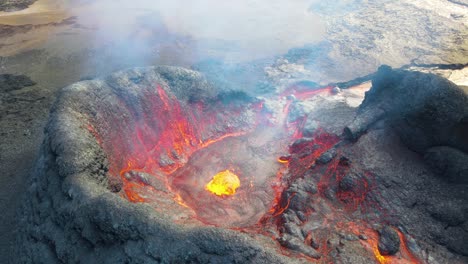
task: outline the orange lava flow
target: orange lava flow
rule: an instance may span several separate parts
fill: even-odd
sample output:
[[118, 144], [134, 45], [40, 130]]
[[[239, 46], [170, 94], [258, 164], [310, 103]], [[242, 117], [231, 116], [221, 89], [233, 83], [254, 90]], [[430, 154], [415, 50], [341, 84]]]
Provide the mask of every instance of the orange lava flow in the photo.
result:
[[[151, 196], [152, 188], [147, 182], [135, 182], [136, 179], [123, 177], [127, 172], [136, 171], [153, 175], [160, 182], [167, 183], [167, 176], [183, 166], [192, 154], [215, 143], [230, 137], [236, 137], [245, 135], [256, 127], [256, 123], [248, 119], [242, 119], [234, 125], [227, 125], [240, 116], [251, 114], [255, 115], [251, 120], [257, 120], [262, 110], [262, 104], [252, 104], [247, 107], [243, 107], [236, 105], [227, 105], [220, 103], [204, 104], [200, 102], [187, 102], [180, 100], [165, 86], [156, 83], [155, 86], [144, 91], [144, 98], [139, 104], [134, 104], [124, 98], [119, 103], [126, 115], [109, 115], [105, 121], [95, 127], [88, 125], [87, 129], [98, 141], [108, 155], [110, 164], [109, 168], [110, 174], [121, 179], [123, 192], [122, 196], [133, 202], [146, 202], [152, 200], [145, 197]], [[105, 135], [106, 141], [101, 140], [101, 135]]]
[[357, 235], [359, 234], [363, 234], [367, 236], [367, 240], [361, 240], [362, 245], [373, 253], [377, 262], [380, 264], [417, 264], [424, 263], [413, 254], [408, 248], [407, 243], [407, 239], [400, 230], [395, 229], [399, 236], [401, 242], [399, 251], [396, 255], [390, 256], [382, 255], [378, 248], [378, 244], [379, 236], [377, 232], [371, 228], [367, 227], [365, 223], [359, 223], [350, 222], [352, 223], [347, 223], [348, 227], [351, 231]]
[[325, 95], [330, 94], [330, 93], [333, 88], [334, 87], [330, 86], [318, 88], [307, 87], [307, 85], [295, 84], [296, 85], [292, 85], [285, 90], [281, 95], [283, 96], [294, 95], [295, 99], [303, 100], [308, 99], [314, 96], [319, 94], [323, 94]]
[[285, 164], [289, 162], [289, 157], [281, 156], [283, 157], [280, 157], [276, 160], [280, 163]]
[[[285, 206], [283, 207], [279, 207], [277, 210], [276, 208], [277, 212], [273, 214], [273, 216], [277, 216], [282, 214], [286, 209], [288, 209], [289, 206], [292, 199], [296, 194], [297, 193], [293, 193], [287, 200], [287, 202]], [[269, 211], [271, 212], [275, 211], [275, 208], [273, 208]]]
[[315, 90], [297, 91], [294, 92], [295, 97], [300, 100], [304, 100], [310, 98], [314, 96], [322, 93], [325, 94], [329, 94], [332, 89], [332, 87], [326, 87], [324, 88], [317, 89]]
[[[364, 235], [368, 239], [359, 241], [370, 259], [381, 264], [399, 264], [422, 263], [407, 246], [407, 239], [401, 231], [395, 229], [399, 236], [401, 243], [399, 252], [393, 256], [382, 256], [378, 248], [379, 234], [370, 224], [370, 220], [354, 221], [347, 218], [350, 214], [373, 205], [367, 200], [368, 194], [373, 188], [372, 174], [363, 172], [363, 177], [353, 178], [353, 189], [338, 189], [339, 184], [352, 168], [345, 159], [335, 158], [326, 164], [315, 164], [319, 157], [324, 153], [337, 145], [342, 140], [338, 135], [327, 132], [320, 128], [313, 134], [304, 139], [302, 132], [308, 116], [304, 115], [289, 121], [289, 112], [294, 110], [297, 102], [309, 99], [317, 95], [324, 96], [332, 94], [332, 87], [315, 88], [302, 84], [293, 85], [279, 95], [282, 108], [275, 112], [263, 109], [263, 102], [245, 105], [206, 104], [199, 102], [187, 102], [180, 100], [166, 87], [158, 84], [146, 93], [144, 103], [133, 109], [132, 101], [122, 101], [122, 105], [128, 110], [129, 115], [111, 115], [104, 125], [88, 126], [86, 127], [110, 156], [110, 173], [122, 179], [122, 196], [134, 203], [154, 202], [164, 192], [157, 188], [158, 184], [165, 184], [175, 202], [186, 208], [199, 212], [219, 205], [224, 212], [231, 211], [234, 206], [241, 207], [250, 201], [248, 195], [257, 190], [253, 186], [263, 186], [247, 177], [246, 172], [230, 163], [223, 163], [201, 177], [199, 173], [193, 172], [197, 179], [186, 183], [184, 190], [196, 190], [192, 196], [184, 196], [184, 192], [178, 192], [170, 181], [173, 173], [187, 164], [194, 153], [201, 154], [203, 149], [226, 139], [244, 136], [252, 141], [257, 137], [248, 138], [259, 126], [278, 130], [281, 139], [274, 142], [282, 146], [286, 142], [291, 142], [288, 153], [278, 152], [276, 179], [269, 179], [267, 188], [271, 188], [271, 197], [263, 201], [265, 209], [264, 215], [257, 223], [256, 227], [279, 223], [284, 212], [301, 197], [297, 192], [287, 193], [283, 192], [297, 179], [317, 175], [318, 179], [316, 195], [309, 193], [310, 197], [320, 200], [327, 195], [326, 190], [335, 190], [336, 202], [332, 207], [333, 211], [327, 212], [322, 224], [324, 227], [334, 225], [358, 235]], [[313, 235], [310, 231], [305, 238], [307, 244], [314, 240], [323, 256], [328, 256], [332, 249], [327, 243], [328, 230], [324, 228]], [[308, 218], [315, 206], [302, 211]], [[153, 177], [150, 181], [139, 173], [147, 173]], [[200, 196], [207, 197], [206, 203], [198, 203]], [[214, 166], [204, 161], [199, 166]], [[186, 170], [180, 175], [191, 175], [191, 171]], [[339, 149], [335, 148], [337, 152], [336, 156], [340, 157]], [[220, 157], [224, 157], [226, 152], [221, 152]], [[210, 178], [215, 171], [220, 171]], [[192, 199], [198, 202], [193, 204]]]
[[206, 190], [218, 196], [230, 195], [234, 195], [236, 191], [236, 190], [240, 185], [240, 181], [238, 176], [232, 172], [228, 170], [226, 170], [216, 174], [213, 178], [205, 187]]

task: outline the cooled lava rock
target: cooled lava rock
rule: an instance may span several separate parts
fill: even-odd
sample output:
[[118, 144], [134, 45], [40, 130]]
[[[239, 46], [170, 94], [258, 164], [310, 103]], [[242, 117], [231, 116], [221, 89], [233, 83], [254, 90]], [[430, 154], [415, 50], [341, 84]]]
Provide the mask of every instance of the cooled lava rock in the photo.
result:
[[304, 254], [309, 257], [316, 259], [320, 259], [321, 255], [313, 248], [306, 245], [305, 245], [303, 241], [293, 236], [286, 234], [285, 234], [280, 238], [278, 239], [279, 243], [283, 246], [287, 248], [291, 249]]
[[321, 164], [326, 164], [330, 162], [337, 154], [336, 149], [334, 148], [332, 148], [321, 155], [317, 160], [318, 163]]
[[449, 0], [449, 1], [460, 5], [467, 6], [468, 8], [468, 1], [466, 0]]
[[0, 11], [11, 12], [21, 10], [26, 8], [33, 4], [36, 0], [4, 0], [0, 1]]
[[28, 86], [32, 86], [36, 84], [35, 82], [31, 80], [28, 76], [22, 75], [4, 74], [0, 74], [0, 91], [5, 92], [9, 92], [11, 91], [20, 89]]
[[366, 190], [366, 186], [368, 185], [366, 178], [362, 176], [355, 172], [351, 172], [347, 174], [339, 181], [338, 187], [338, 191], [342, 193], [348, 193], [346, 192], [352, 193], [354, 197], [355, 196], [365, 195]]
[[303, 133], [304, 136], [309, 137], [313, 136], [315, 132], [316, 132], [319, 127], [319, 125], [317, 121], [312, 119], [313, 118], [307, 118], [307, 119], [304, 126]]
[[[400, 70], [394, 70], [388, 66], [381, 66], [372, 81], [372, 87], [366, 94], [364, 101], [360, 106], [356, 118], [345, 128], [344, 133], [348, 139], [356, 140], [379, 120], [385, 120], [399, 136], [403, 143], [412, 150], [424, 155], [433, 147], [446, 147], [443, 151], [447, 152], [447, 148], [453, 148], [455, 151], [448, 151], [455, 159], [455, 155], [465, 161], [468, 151], [468, 96], [458, 86], [444, 78], [433, 74]], [[433, 166], [445, 176], [454, 181], [461, 182], [466, 182], [466, 167], [461, 163], [442, 158], [434, 153], [441, 150], [433, 149], [428, 156], [429, 164]], [[442, 169], [452, 167], [452, 169]]]
[[396, 254], [399, 250], [400, 246], [400, 239], [398, 233], [392, 228], [388, 226], [385, 226], [384, 228], [379, 231], [379, 237], [378, 248], [379, 252], [383, 255], [392, 255]]
[[[434, 147], [428, 149], [424, 156], [425, 161], [440, 175], [447, 179], [451, 182], [468, 184], [468, 154], [457, 149], [445, 146], [440, 146]], [[468, 134], [465, 136], [468, 137]]]

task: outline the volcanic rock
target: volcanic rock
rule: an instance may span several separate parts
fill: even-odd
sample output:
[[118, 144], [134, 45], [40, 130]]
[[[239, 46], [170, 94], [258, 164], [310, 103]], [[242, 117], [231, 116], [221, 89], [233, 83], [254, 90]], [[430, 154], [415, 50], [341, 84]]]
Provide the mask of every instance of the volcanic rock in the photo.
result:
[[312, 248], [316, 249], [316, 250], [320, 248], [320, 244], [319, 244], [318, 240], [313, 233], [310, 236], [310, 244]]
[[341, 233], [339, 234], [340, 238], [341, 238], [348, 241], [355, 241], [359, 239], [359, 237], [353, 234], [347, 233]]
[[303, 236], [301, 230], [298, 225], [297, 225], [293, 223], [289, 222], [284, 224], [285, 230], [287, 233], [302, 240], [305, 238]]
[[431, 205], [428, 209], [432, 217], [433, 217], [444, 223], [448, 226], [458, 226], [462, 224], [466, 221], [468, 214], [468, 204], [464, 204], [457, 202], [458, 203], [440, 202], [439, 203]]
[[328, 187], [330, 188], [325, 189], [324, 192], [324, 197], [331, 201], [336, 201], [336, 189], [334, 188]]
[[468, 1], [466, 0], [447, 0], [449, 1], [463, 6], [467, 6], [468, 8]]
[[306, 137], [310, 137], [313, 136], [316, 131], [319, 127], [319, 123], [311, 118], [307, 118], [307, 119], [304, 125], [303, 131], [302, 131], [304, 136]]
[[3, 0], [1, 1], [0, 2], [0, 11], [10, 12], [15, 11], [21, 10], [26, 8], [35, 2], [37, 0]]
[[432, 168], [441, 176], [445, 178], [451, 182], [468, 184], [468, 154], [454, 148], [445, 146], [429, 148], [424, 156], [424, 158], [428, 165]]
[[287, 234], [283, 234], [283, 236], [278, 239], [278, 242], [283, 246], [290, 249], [306, 255], [306, 256], [317, 259], [321, 258], [321, 254], [319, 253], [311, 247], [306, 245], [302, 241], [295, 237]]
[[291, 195], [289, 206], [290, 208], [295, 210], [298, 211], [305, 211], [310, 203], [310, 197], [308, 193], [304, 191], [297, 191], [299, 192], [295, 192], [294, 195]]
[[119, 177], [109, 177], [108, 182], [108, 189], [112, 192], [116, 193], [120, 192], [123, 186], [123, 182], [121, 178]]
[[309, 145], [311, 144], [309, 143], [313, 142], [313, 139], [311, 138], [303, 137], [303, 138], [298, 139], [295, 141], [293, 143], [290, 147], [290, 152], [293, 153], [298, 153], [300, 152]]
[[4, 74], [0, 74], [0, 91], [5, 92], [9, 92], [15, 90], [21, 89], [28, 86], [32, 86], [36, 84], [35, 82], [31, 80], [28, 76], [22, 75]]
[[160, 157], [159, 161], [159, 165], [162, 167], [167, 167], [175, 164], [175, 162], [166, 154], [168, 153], [163, 153]]
[[385, 226], [384, 228], [379, 231], [379, 237], [378, 248], [379, 252], [383, 255], [392, 255], [396, 254], [399, 250], [400, 244], [400, 239], [398, 233], [392, 228], [388, 226]]
[[[448, 80], [433, 74], [400, 70], [394, 70], [387, 66], [381, 66], [372, 81], [372, 88], [368, 91], [355, 119], [345, 128], [344, 133], [346, 137], [352, 140], [356, 140], [378, 120], [385, 119], [398, 135], [404, 144], [412, 150], [424, 155], [430, 148], [438, 146], [445, 146], [453, 148], [465, 153], [468, 153], [468, 97], [458, 86]], [[462, 173], [466, 168], [460, 163], [441, 158], [442, 154], [437, 156], [434, 150], [427, 156], [427, 160], [435, 161], [436, 166], [448, 177], [452, 177], [459, 181]], [[462, 157], [460, 152], [449, 151], [451, 156]], [[453, 166], [449, 171], [442, 167]], [[447, 149], [439, 149], [439, 151], [447, 152]]]
[[296, 214], [300, 221], [304, 222], [307, 221], [307, 216], [303, 213], [305, 212], [299, 211], [297, 212], [296, 213]]
[[468, 232], [466, 232], [460, 225], [458, 226], [450, 226], [445, 228], [446, 236], [440, 237], [436, 237], [435, 240], [436, 241], [441, 244], [445, 245], [449, 248], [455, 252], [459, 252], [461, 254], [465, 256], [468, 256], [468, 249], [466, 245], [466, 241], [468, 240]]
[[297, 180], [301, 183], [300, 186], [302, 186], [302, 189], [307, 192], [312, 194], [316, 194], [318, 190], [317, 191], [317, 187], [315, 183], [311, 177], [308, 177], [303, 180], [299, 179]]
[[147, 173], [137, 171], [133, 171], [134, 170], [124, 173], [124, 176], [127, 180], [132, 181], [139, 182], [146, 185], [150, 185], [151, 180], [149, 180], [153, 177]]
[[326, 164], [330, 162], [337, 154], [336, 149], [334, 148], [330, 148], [332, 149], [328, 150], [324, 153], [317, 159], [317, 163], [322, 164]]
[[339, 189], [342, 191], [352, 191], [357, 188], [357, 183], [356, 178], [348, 174], [340, 181], [339, 185]]
[[352, 172], [353, 173], [349, 173], [343, 177], [339, 183], [339, 190], [342, 191], [351, 191], [356, 192], [360, 190], [364, 187], [362, 185], [363, 177], [357, 174]]
[[282, 213], [282, 219], [285, 224], [289, 223], [293, 223], [297, 225], [300, 225], [301, 223], [299, 218], [298, 218], [296, 213], [292, 210], [288, 209], [283, 215]]
[[288, 190], [289, 193], [306, 192], [313, 194], [317, 193], [317, 187], [310, 175], [306, 175], [308, 176], [304, 178], [299, 178], [297, 179], [293, 182]]

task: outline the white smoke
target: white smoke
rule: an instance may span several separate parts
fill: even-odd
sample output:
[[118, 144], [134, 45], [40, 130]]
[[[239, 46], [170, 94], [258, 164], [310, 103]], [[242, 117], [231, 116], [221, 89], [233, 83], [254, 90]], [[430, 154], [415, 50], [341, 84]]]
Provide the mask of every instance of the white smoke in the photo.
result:
[[[71, 14], [77, 16], [78, 23], [91, 29], [91, 40], [97, 45], [109, 45], [114, 60], [133, 60], [132, 63], [151, 64], [155, 61], [147, 62], [154, 56], [168, 60], [162, 62], [171, 64], [170, 59], [176, 63], [212, 57], [226, 61], [246, 61], [268, 57], [284, 53], [291, 48], [320, 41], [325, 33], [324, 25], [318, 16], [312, 13], [309, 7], [318, 0], [253, 0], [233, 1], [211, 0], [143, 0], [130, 1], [126, 0], [102, 0], [100, 1], [72, 1], [68, 8]], [[191, 58], [176, 58], [186, 56]]]

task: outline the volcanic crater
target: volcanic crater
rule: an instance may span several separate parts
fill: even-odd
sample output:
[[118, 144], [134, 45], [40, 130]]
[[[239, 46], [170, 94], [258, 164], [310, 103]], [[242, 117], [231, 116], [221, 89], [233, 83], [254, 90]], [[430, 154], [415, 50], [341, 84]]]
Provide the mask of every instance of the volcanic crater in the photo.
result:
[[[280, 92], [254, 96], [240, 90], [225, 90], [208, 81], [201, 73], [180, 68], [159, 66], [121, 71], [102, 79], [78, 82], [64, 89], [52, 110], [38, 164], [22, 211], [23, 226], [18, 243], [22, 244], [24, 262], [38, 257], [50, 263], [98, 262], [103, 263], [237, 263], [241, 262], [268, 263], [318, 262], [323, 263], [426, 263], [429, 259], [465, 261], [468, 253], [462, 244], [466, 237], [466, 230], [454, 236], [452, 229], [461, 230], [464, 222], [457, 222], [446, 231], [439, 228], [446, 221], [434, 216], [426, 206], [418, 206], [412, 195], [428, 196], [436, 188], [445, 202], [457, 196], [454, 206], [467, 213], [462, 185], [445, 182], [431, 172], [421, 158], [400, 142], [398, 133], [388, 127], [396, 118], [385, 119], [382, 107], [367, 111], [374, 95], [368, 92], [364, 106], [357, 110], [371, 84], [367, 83], [341, 90], [334, 86], [318, 87], [298, 83], [286, 87]], [[427, 184], [424, 192], [415, 191], [414, 183], [408, 185], [416, 177], [415, 184]], [[375, 77], [371, 91], [384, 86], [381, 79]], [[428, 226], [435, 226], [438, 231], [428, 234], [423, 231]], [[427, 220], [423, 226], [417, 226], [416, 216]], [[391, 76], [393, 71], [383, 67], [379, 72]]]

